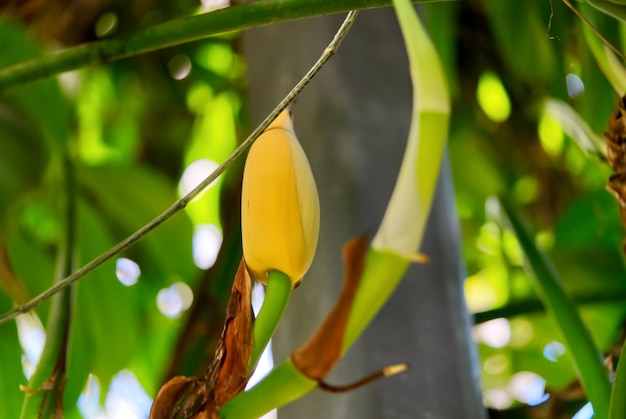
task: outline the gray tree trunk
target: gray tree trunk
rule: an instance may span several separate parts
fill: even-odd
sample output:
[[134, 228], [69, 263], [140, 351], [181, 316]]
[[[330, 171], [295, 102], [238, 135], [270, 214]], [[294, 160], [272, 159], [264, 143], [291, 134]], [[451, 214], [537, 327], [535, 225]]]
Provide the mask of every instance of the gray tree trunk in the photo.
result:
[[[364, 232], [375, 234], [392, 191], [406, 144], [411, 108], [411, 87], [404, 44], [392, 9], [363, 11], [341, 48], [301, 95], [294, 110], [296, 132], [310, 160], [319, 190], [321, 205], [321, 228], [319, 245], [313, 267], [293, 296], [274, 342], [275, 360], [283, 360], [316, 329], [333, 305], [340, 289], [342, 274], [341, 248], [347, 240]], [[446, 161], [443, 165], [434, 205], [421, 251], [431, 258], [430, 264], [412, 267], [393, 296], [327, 379], [331, 384], [346, 384], [389, 364], [410, 362], [410, 371], [345, 394], [330, 394], [317, 390], [279, 411], [279, 419], [358, 418], [426, 418], [449, 419], [486, 417], [481, 400], [476, 350], [470, 335], [470, 318], [464, 302], [462, 284], [465, 274], [460, 254], [460, 240], [449, 167]], [[253, 123], [259, 122], [310, 67], [332, 37], [344, 16], [329, 16], [255, 29], [244, 34], [243, 47], [249, 67], [249, 95]]]

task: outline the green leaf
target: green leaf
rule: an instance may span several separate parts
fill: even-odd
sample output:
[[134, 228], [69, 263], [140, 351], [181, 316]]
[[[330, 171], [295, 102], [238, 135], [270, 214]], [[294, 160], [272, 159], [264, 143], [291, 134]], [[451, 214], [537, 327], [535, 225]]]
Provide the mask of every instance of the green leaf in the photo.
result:
[[[127, 368], [130, 360], [135, 354], [143, 333], [140, 317], [137, 312], [142, 295], [139, 287], [125, 287], [116, 278], [115, 261], [111, 260], [91, 273], [82, 281], [77, 284], [77, 288], [73, 318], [73, 329], [68, 370], [68, 381], [64, 400], [66, 406], [75, 405], [78, 397], [86, 382], [89, 372], [97, 376], [103, 389], [107, 388], [113, 376], [121, 370]], [[79, 221], [80, 264], [95, 258], [114, 244], [105, 224], [98, 213], [83, 200], [79, 205], [78, 221]]]
[[611, 0], [586, 0], [589, 4], [606, 14], [611, 16], [624, 22], [626, 22], [626, 3], [620, 3], [619, 1]]
[[[557, 60], [556, 45], [547, 34], [547, 30], [545, 17], [550, 16], [544, 12], [551, 6], [547, 3], [533, 2], [526, 3], [521, 14], [518, 3], [498, 0], [486, 0], [482, 2], [487, 13], [494, 40], [501, 56], [506, 62], [509, 71], [525, 81], [532, 81], [538, 79], [549, 80], [555, 77], [562, 77], [562, 73]], [[558, 88], [564, 94], [564, 82], [558, 85], [553, 85]], [[520, 42], [520, 34], [523, 34], [524, 42]]]
[[[54, 147], [66, 143], [69, 136], [68, 124], [69, 120], [69, 109], [56, 81], [49, 79], [30, 84], [10, 93], [4, 94], [4, 98], [17, 107], [33, 121], [41, 137]], [[41, 55], [41, 50], [37, 43], [27, 31], [16, 22], [0, 19], [0, 64], [0, 68], [21, 62]]]
[[[122, 230], [122, 234], [126, 235], [138, 229], [165, 210], [176, 198], [175, 187], [157, 173], [145, 167], [101, 166], [90, 168], [82, 168], [78, 175], [79, 179], [87, 189], [93, 203], [112, 223], [112, 227]], [[161, 287], [178, 279], [188, 281], [192, 280], [197, 276], [192, 257], [192, 228], [188, 218], [178, 215], [149, 234], [138, 245], [146, 259], [144, 266], [146, 270], [158, 273], [155, 278]]]
[[[393, 193], [378, 231], [372, 241], [372, 246], [378, 250], [394, 252], [410, 260], [414, 258], [422, 239], [427, 218], [429, 214], [440, 165], [447, 138], [448, 123], [451, 105], [445, 75], [436, 51], [421, 23], [410, 1], [396, 0], [394, 4], [405, 42], [410, 64], [410, 70], [413, 87], [412, 117], [405, 153]], [[392, 289], [396, 286], [390, 285]]]
[[609, 401], [611, 388], [607, 373], [600, 356], [600, 352], [593, 341], [589, 332], [582, 320], [575, 305], [567, 295], [563, 287], [562, 282], [555, 269], [543, 253], [538, 249], [532, 236], [515, 209], [506, 200], [501, 201], [504, 213], [525, 254], [525, 266], [538, 295], [546, 307], [548, 314], [555, 321], [575, 370], [598, 417], [608, 417]]
[[609, 415], [609, 419], [622, 419], [626, 418], [626, 397], [623, 396], [626, 394], [626, 345], [623, 345], [622, 351], [620, 357], [620, 361], [617, 366], [612, 392]]
[[0, 231], [4, 231], [10, 223], [9, 219], [5, 218], [7, 209], [24, 195], [35, 188], [40, 184], [46, 162], [46, 155], [47, 151], [36, 130], [33, 125], [33, 121], [25, 115], [6, 103], [0, 97], [0, 221]]
[[[22, 350], [19, 343], [15, 322], [12, 322], [0, 325], [0, 359], [3, 359], [0, 363], [0, 392], [2, 400], [0, 404], [0, 417], [7, 418], [15, 418], [19, 417], [23, 398], [23, 394], [20, 390], [19, 385], [26, 382], [22, 369], [21, 359], [22, 355]], [[0, 310], [5, 311], [12, 307], [12, 302], [0, 291]]]

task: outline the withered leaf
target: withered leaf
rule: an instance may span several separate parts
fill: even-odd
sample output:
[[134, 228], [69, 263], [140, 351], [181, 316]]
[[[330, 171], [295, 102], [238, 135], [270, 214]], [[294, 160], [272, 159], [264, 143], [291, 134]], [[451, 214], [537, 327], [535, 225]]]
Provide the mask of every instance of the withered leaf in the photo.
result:
[[365, 256], [367, 249], [367, 238], [365, 235], [351, 240], [344, 246], [343, 255], [345, 267], [342, 290], [340, 295], [334, 307], [320, 327], [311, 338], [291, 355], [293, 363], [303, 374], [312, 379], [320, 380], [325, 377], [340, 358], [344, 334], [353, 301], [363, 272]]
[[191, 388], [194, 383], [197, 382], [197, 378], [190, 378], [182, 376], [175, 376], [162, 386], [156, 396], [152, 405], [150, 415], [150, 419], [168, 419], [176, 417], [180, 408], [182, 402], [185, 395]]
[[251, 301], [251, 279], [243, 259], [242, 259], [234, 281], [228, 305], [224, 331], [220, 343], [223, 347], [221, 353], [221, 362], [217, 371], [217, 384], [215, 388], [215, 399], [218, 407], [222, 405], [243, 390], [249, 378], [248, 369], [252, 351], [253, 341], [253, 313]]
[[251, 356], [253, 335], [252, 331], [253, 315], [251, 301], [251, 279], [242, 259], [235, 277], [228, 304], [223, 332], [215, 351], [213, 361], [202, 378], [174, 377], [162, 387], [156, 397], [151, 410], [150, 419], [171, 419], [175, 418], [216, 419], [219, 407], [243, 390], [248, 380], [248, 366]]
[[[614, 171], [607, 184], [607, 188], [615, 195], [619, 205], [623, 227], [626, 229], [626, 95], [619, 100], [617, 109], [613, 114], [609, 120], [607, 130], [604, 135], [607, 141], [607, 159]], [[626, 251], [626, 240], [623, 246], [624, 253]]]

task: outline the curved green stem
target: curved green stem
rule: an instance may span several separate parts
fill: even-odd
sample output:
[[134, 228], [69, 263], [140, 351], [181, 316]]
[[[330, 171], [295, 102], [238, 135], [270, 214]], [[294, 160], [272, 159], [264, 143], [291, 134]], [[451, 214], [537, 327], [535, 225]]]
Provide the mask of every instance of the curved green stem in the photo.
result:
[[218, 414], [221, 419], [256, 419], [276, 407], [284, 405], [301, 397], [317, 386], [317, 382], [303, 375], [293, 364], [290, 358], [274, 369], [258, 384], [252, 389], [255, 391], [242, 392], [221, 407]]
[[292, 283], [289, 277], [278, 271], [274, 270], [269, 273], [264, 302], [258, 315], [254, 323], [254, 339], [249, 370], [252, 371], [256, 365], [260, 356], [274, 333], [288, 303], [292, 289]]

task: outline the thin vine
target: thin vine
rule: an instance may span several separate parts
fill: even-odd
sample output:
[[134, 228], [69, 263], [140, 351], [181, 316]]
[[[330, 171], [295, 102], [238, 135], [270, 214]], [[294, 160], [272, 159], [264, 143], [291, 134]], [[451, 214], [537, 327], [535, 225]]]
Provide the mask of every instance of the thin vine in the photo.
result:
[[350, 11], [330, 43], [316, 62], [311, 68], [263, 121], [219, 167], [209, 175], [196, 187], [186, 195], [175, 202], [163, 212], [138, 230], [117, 244], [70, 275], [64, 278], [26, 303], [0, 315], [0, 324], [10, 320], [21, 314], [29, 311], [48, 298], [66, 288], [116, 255], [127, 249], [160, 225], [187, 206], [187, 204], [223, 173], [234, 161], [242, 155], [269, 125], [294, 99], [312, 79], [323, 66], [335, 53], [349, 31], [356, 18], [358, 11]]

